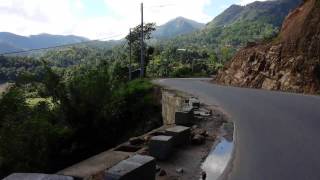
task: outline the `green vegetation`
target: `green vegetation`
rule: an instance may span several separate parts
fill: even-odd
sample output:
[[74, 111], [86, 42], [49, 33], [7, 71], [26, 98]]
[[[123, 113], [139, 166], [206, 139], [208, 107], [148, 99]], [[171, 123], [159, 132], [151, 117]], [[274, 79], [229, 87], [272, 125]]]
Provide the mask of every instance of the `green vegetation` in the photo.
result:
[[27, 97], [26, 102], [29, 106], [34, 107], [40, 104], [40, 103], [44, 103], [48, 105], [49, 108], [50, 106], [50, 109], [54, 108], [54, 105], [51, 98], [28, 98]]
[[249, 42], [253, 42], [264, 39], [273, 37], [277, 35], [279, 28], [270, 24], [256, 21], [257, 22], [238, 22], [229, 26], [212, 28], [207, 28], [201, 31], [196, 32], [190, 35], [180, 36], [175, 39], [171, 40], [169, 43], [174, 46], [179, 46], [180, 48], [184, 48], [190, 46], [199, 48], [206, 49], [210, 52], [211, 51], [217, 52], [217, 55], [221, 58], [223, 54], [222, 49], [228, 48], [232, 51], [236, 51], [238, 49], [244, 46]]
[[149, 64], [147, 68], [148, 73], [147, 74], [152, 77], [181, 77], [202, 76], [207, 76], [215, 73], [220, 66], [221, 68], [221, 63], [213, 51], [202, 50], [193, 48], [185, 49], [180, 49], [176, 46], [167, 46], [160, 51], [156, 50], [152, 57], [153, 57]]
[[[201, 57], [201, 66], [209, 67], [210, 70], [205, 73], [207, 75], [214, 73], [221, 65], [230, 60], [233, 55], [241, 48], [245, 46], [250, 42], [272, 40], [278, 33], [284, 19], [290, 11], [298, 6], [303, 0], [278, 0], [276, 1], [256, 2], [243, 6], [234, 5], [230, 7], [206, 25], [205, 28], [189, 34], [179, 36], [175, 38], [158, 42], [158, 46], [161, 46], [160, 50], [156, 48], [155, 52], [159, 51], [163, 54], [169, 48], [174, 47], [177, 49], [186, 49], [201, 54], [204, 52], [210, 55], [214, 54], [216, 58], [214, 62], [206, 57]], [[181, 61], [174, 58], [170, 58], [163, 56], [155, 56], [153, 60], [158, 65], [161, 61], [164, 66], [169, 68], [168, 72], [171, 72], [176, 69], [183, 74], [188, 72], [188, 67], [192, 66], [190, 62], [183, 62], [183, 67], [181, 71]], [[169, 57], [175, 57], [177, 52], [171, 51], [173, 53]], [[188, 73], [191, 77], [195, 73]], [[174, 76], [175, 73], [172, 73], [168, 76]], [[159, 72], [163, 72], [163, 70], [159, 70]]]
[[34, 75], [30, 76], [28, 81], [18, 81], [0, 100], [0, 173], [1, 177], [13, 172], [53, 172], [114, 146], [132, 136], [146, 132], [161, 125], [161, 116], [160, 107], [153, 93], [154, 86], [149, 82], [144, 80], [137, 80], [128, 82], [116, 74], [118, 66], [110, 66], [104, 63], [97, 65], [82, 65], [64, 69], [55, 70], [46, 66], [41, 69], [43, 73], [40, 79]]
[[316, 0], [317, 7], [320, 7], [320, 0]]
[[149, 75], [153, 77], [180, 77], [203, 76], [207, 76], [215, 74], [225, 63], [229, 61], [240, 48], [245, 46], [250, 42], [263, 41], [273, 39], [278, 33], [279, 27], [262, 21], [242, 21], [231, 24], [227, 26], [210, 28], [208, 25], [205, 29], [187, 35], [179, 36], [171, 40], [161, 41], [157, 44], [155, 44], [154, 54], [152, 54], [152, 58], [148, 67]]

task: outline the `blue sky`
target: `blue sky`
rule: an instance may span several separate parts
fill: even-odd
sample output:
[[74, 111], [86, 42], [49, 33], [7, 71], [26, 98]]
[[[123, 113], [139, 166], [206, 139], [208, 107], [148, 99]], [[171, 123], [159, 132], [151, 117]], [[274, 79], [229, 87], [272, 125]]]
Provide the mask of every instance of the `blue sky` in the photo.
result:
[[217, 1], [212, 0], [211, 2], [212, 2], [211, 4], [205, 7], [205, 14], [206, 12], [209, 16], [214, 17], [221, 13], [224, 10], [230, 6], [230, 5], [235, 4], [239, 4], [239, 1], [237, 0], [224, 0], [220, 1], [216, 0]]
[[[45, 33], [66, 35], [71, 34], [87, 37], [91, 39], [99, 39], [103, 38], [110, 39], [118, 39], [123, 37], [127, 32], [129, 28], [138, 24], [140, 19], [140, 12], [139, 7], [142, 0], [0, 0], [0, 20], [1, 24], [0, 31], [10, 32], [22, 35], [26, 35]], [[214, 17], [233, 4], [245, 5], [255, 0], [143, 0], [145, 7], [145, 20], [148, 22], [155, 22], [158, 26], [176, 17], [181, 16], [204, 23], [211, 21]]]

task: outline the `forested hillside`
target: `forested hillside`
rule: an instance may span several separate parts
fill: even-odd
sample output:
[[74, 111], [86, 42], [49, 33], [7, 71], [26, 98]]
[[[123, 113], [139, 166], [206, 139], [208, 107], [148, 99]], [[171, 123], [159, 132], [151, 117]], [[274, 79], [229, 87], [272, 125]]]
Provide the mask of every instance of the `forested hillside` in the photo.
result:
[[33, 74], [41, 75], [40, 69], [44, 65], [58, 69], [61, 69], [79, 65], [86, 65], [99, 63], [103, 61], [110, 60], [113, 51], [111, 51], [87, 47], [72, 46], [74, 47], [69, 47], [50, 51], [39, 54], [38, 57], [16, 56], [0, 56], [0, 82], [15, 81], [22, 75]]
[[209, 28], [228, 26], [238, 22], [242, 22], [257, 21], [267, 23], [272, 25], [276, 27], [280, 27], [284, 19], [288, 14], [292, 10], [296, 8], [303, 0], [276, 0], [274, 1], [267, 1], [263, 2], [257, 1], [252, 3], [245, 6], [233, 5], [227, 9], [208, 24]]
[[[180, 36], [171, 40], [168, 43], [181, 48], [199, 47], [214, 50], [220, 58], [226, 48], [233, 54], [235, 51], [244, 46], [249, 42], [254, 42], [258, 40], [270, 39], [276, 36], [284, 19], [290, 11], [297, 7], [303, 0], [277, 0], [273, 1], [256, 2], [243, 6], [233, 5], [226, 10], [214, 19], [202, 30], [189, 34]], [[163, 44], [167, 44], [168, 42], [163, 42]]]

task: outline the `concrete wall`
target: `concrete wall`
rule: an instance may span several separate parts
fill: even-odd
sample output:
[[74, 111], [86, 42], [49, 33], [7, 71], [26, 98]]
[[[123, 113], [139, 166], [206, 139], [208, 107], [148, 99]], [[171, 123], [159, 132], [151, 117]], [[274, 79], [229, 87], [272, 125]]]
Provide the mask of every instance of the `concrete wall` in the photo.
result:
[[184, 103], [184, 98], [180, 97], [172, 92], [165, 90], [163, 90], [162, 93], [162, 110], [163, 124], [166, 125], [171, 125], [175, 124], [175, 114], [177, 111], [181, 111]]

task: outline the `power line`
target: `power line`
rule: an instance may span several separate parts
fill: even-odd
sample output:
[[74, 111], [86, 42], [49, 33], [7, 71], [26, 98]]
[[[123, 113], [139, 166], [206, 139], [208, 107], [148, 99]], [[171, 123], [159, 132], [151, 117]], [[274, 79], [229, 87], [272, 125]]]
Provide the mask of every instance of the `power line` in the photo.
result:
[[15, 51], [11, 52], [13, 51], [8, 52], [0, 53], [0, 56], [6, 55], [17, 54], [26, 53], [30, 52], [43, 50], [54, 49], [59, 48], [72, 46], [84, 44], [90, 43], [94, 42], [99, 41], [109, 40], [111, 38], [118, 37], [124, 34], [117, 34], [119, 35], [114, 35], [109, 37], [98, 39], [86, 41], [75, 43], [66, 44], [62, 45], [48, 47], [40, 48], [31, 49], [27, 50]]

